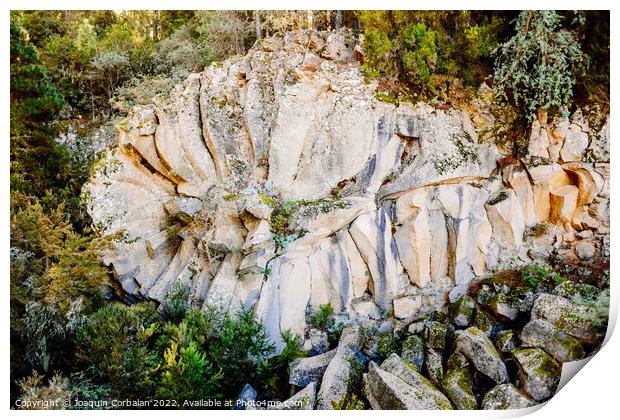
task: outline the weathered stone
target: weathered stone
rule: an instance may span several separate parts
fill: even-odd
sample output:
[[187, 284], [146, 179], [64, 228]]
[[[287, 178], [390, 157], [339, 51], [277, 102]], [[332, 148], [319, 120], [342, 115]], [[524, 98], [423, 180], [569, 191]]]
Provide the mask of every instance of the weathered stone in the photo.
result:
[[482, 331], [492, 340], [496, 335], [496, 334], [502, 330], [502, 325], [498, 322], [489, 314], [485, 311], [479, 307], [476, 307], [473, 323], [473, 325]]
[[490, 301], [487, 306], [499, 319], [512, 321], [517, 317], [519, 313], [519, 309], [518, 302], [504, 294], [500, 293], [495, 295]]
[[246, 384], [241, 391], [239, 395], [233, 408], [233, 410], [242, 410], [255, 409], [254, 404], [256, 400], [257, 395], [257, 391], [250, 385]]
[[[583, 206], [581, 205], [591, 204], [598, 192], [602, 187], [597, 187], [597, 182], [594, 177], [600, 177], [600, 176], [591, 165], [582, 164], [577, 162], [573, 162], [569, 163], [562, 164], [563, 169], [567, 172], [569, 176], [578, 187], [577, 206]], [[602, 180], [600, 180], [598, 184], [602, 184]]]
[[425, 359], [426, 371], [427, 371], [429, 380], [437, 387], [441, 387], [441, 382], [444, 376], [443, 361], [442, 353], [438, 350], [428, 347], [426, 350], [426, 361]]
[[534, 197], [534, 192], [527, 171], [523, 170], [520, 164], [516, 164], [503, 168], [503, 177], [514, 191], [519, 202], [520, 202], [522, 208], [524, 219], [525, 226], [532, 226], [540, 222], [536, 209]]
[[583, 115], [579, 108], [572, 117], [566, 135], [560, 154], [561, 159], [565, 162], [576, 161], [582, 160], [583, 154], [589, 143], [588, 137], [589, 129], [587, 120]]
[[394, 309], [394, 316], [400, 319], [409, 318], [415, 316], [420, 310], [422, 306], [421, 296], [405, 296], [398, 298], [394, 299], [393, 303]]
[[482, 404], [482, 409], [487, 410], [495, 410], [518, 409], [530, 407], [536, 405], [537, 403], [518, 390], [515, 386], [509, 383], [505, 383], [496, 386], [485, 394]]
[[392, 301], [399, 288], [399, 277], [402, 272], [402, 267], [399, 261], [396, 245], [392, 237], [390, 220], [385, 210], [380, 209], [374, 212], [361, 215], [351, 224], [349, 231], [370, 271], [372, 282], [370, 289], [375, 301], [380, 308], [387, 309], [392, 305]]
[[493, 228], [493, 235], [497, 240], [514, 247], [518, 247], [522, 244], [525, 227], [525, 222], [522, 208], [515, 194], [512, 190], [504, 190], [491, 197], [485, 206], [489, 220]]
[[436, 349], [441, 350], [445, 347], [446, 338], [447, 330], [447, 325], [441, 322], [437, 321], [427, 321], [426, 324], [425, 334], [425, 338], [429, 346]]
[[550, 221], [557, 224], [566, 222], [570, 223], [573, 213], [576, 209], [578, 193], [578, 188], [572, 185], [566, 185], [550, 192]]
[[591, 322], [587, 316], [587, 308], [582, 305], [576, 304], [563, 297], [549, 294], [541, 294], [535, 301], [531, 313], [532, 320], [542, 319], [551, 323], [560, 331], [574, 337], [583, 343], [591, 343], [596, 341], [598, 337], [595, 329]]
[[505, 330], [498, 333], [494, 339], [494, 343], [497, 349], [502, 353], [506, 354], [511, 352], [518, 346], [516, 334], [511, 330]]
[[371, 361], [368, 372], [364, 376], [364, 384], [366, 395], [373, 409], [452, 409], [452, 406], [447, 398], [430, 384], [424, 377], [403, 363], [397, 355], [393, 354], [380, 366]]
[[425, 354], [425, 345], [424, 341], [421, 337], [416, 335], [413, 335], [408, 337], [403, 341], [402, 345], [402, 349], [401, 356], [402, 360], [408, 363], [415, 368], [418, 372], [422, 372], [422, 368], [424, 364]]
[[585, 352], [578, 340], [559, 331], [550, 323], [540, 319], [530, 321], [525, 325], [520, 335], [523, 347], [540, 347], [552, 356], [558, 361], [562, 363], [581, 359], [585, 357]]
[[306, 358], [296, 359], [289, 365], [289, 383], [303, 388], [312, 382], [320, 383], [324, 373], [335, 354], [337, 350], [333, 350], [316, 356]]
[[450, 400], [456, 409], [463, 410], [473, 410], [478, 409], [478, 404], [473, 389], [473, 378], [471, 372], [466, 368], [448, 370], [442, 381], [442, 387], [446, 395]]
[[561, 370], [561, 365], [544, 351], [536, 348], [530, 349], [517, 349], [512, 352], [513, 357], [519, 368], [519, 376], [525, 391], [534, 399], [538, 401], [544, 400], [552, 396], [555, 392], [560, 380]]
[[277, 406], [276, 409], [285, 410], [313, 410], [316, 401], [317, 383], [315, 382], [310, 382], [305, 388], [298, 392], [294, 395]]
[[586, 261], [591, 260], [594, 256], [596, 251], [595, 247], [593, 243], [588, 241], [580, 241], [575, 247], [575, 251], [579, 259]]
[[460, 298], [454, 303], [448, 306], [450, 318], [453, 324], [459, 327], [468, 327], [474, 315], [475, 305], [475, 301], [470, 296], [466, 295]]
[[480, 372], [484, 374], [497, 383], [502, 383], [509, 380], [506, 367], [499, 354], [493, 344], [486, 335], [476, 327], [470, 327], [464, 331], [456, 331], [456, 347], [475, 367]]
[[333, 409], [333, 404], [350, 397], [352, 383], [360, 380], [363, 367], [357, 355], [363, 346], [364, 338], [363, 332], [360, 326], [347, 326], [342, 332], [338, 346], [334, 355], [327, 368], [323, 377], [321, 386], [317, 396], [316, 409]]
[[370, 296], [366, 296], [352, 301], [352, 309], [353, 313], [357, 315], [357, 317], [364, 319], [378, 320], [381, 316], [380, 311], [378, 307], [374, 302]]
[[424, 208], [418, 210], [416, 215], [409, 218], [405, 224], [398, 228], [394, 235], [394, 240], [398, 248], [398, 255], [403, 266], [406, 270], [412, 283], [420, 287], [426, 286], [430, 281], [431, 237], [428, 211]]

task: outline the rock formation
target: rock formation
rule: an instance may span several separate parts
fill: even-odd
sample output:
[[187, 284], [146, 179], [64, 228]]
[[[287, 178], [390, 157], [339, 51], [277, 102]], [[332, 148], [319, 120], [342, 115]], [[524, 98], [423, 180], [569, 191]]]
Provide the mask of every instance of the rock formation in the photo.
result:
[[[436, 108], [424, 103], [392, 105], [376, 99], [377, 84], [366, 83], [353, 53], [357, 39], [349, 33], [299, 32], [257, 43], [245, 56], [228, 59], [190, 76], [166, 97], [156, 97], [152, 105], [138, 107], [119, 125], [118, 146], [105, 153], [84, 190], [89, 212], [100, 235], [117, 234], [116, 248], [104, 257], [127, 293], [161, 301], [176, 283], [188, 287], [193, 302], [230, 311], [253, 308], [279, 349], [283, 348], [280, 332], [288, 329], [303, 337], [307, 313], [327, 303], [346, 318], [371, 318], [388, 311], [405, 320], [443, 307], [448, 291], [452, 301], [465, 294], [471, 281], [494, 268], [527, 264], [537, 255], [548, 255], [557, 242], [569, 237], [589, 245], [591, 235], [609, 233], [609, 123], [595, 132], [579, 110], [570, 118], [539, 117], [532, 126], [528, 158], [506, 158], [483, 132], [490, 117], [482, 111]], [[498, 384], [495, 400], [484, 403], [495, 407], [510, 399], [527, 406], [526, 399], [503, 385], [506, 373], [501, 369], [491, 375]], [[379, 365], [370, 373], [381, 377], [387, 390], [408, 381]], [[555, 323], [555, 313], [542, 304], [536, 307], [536, 318]], [[523, 234], [541, 224], [549, 225], [549, 233], [538, 239]], [[419, 402], [398, 397], [399, 405], [410, 407]]]

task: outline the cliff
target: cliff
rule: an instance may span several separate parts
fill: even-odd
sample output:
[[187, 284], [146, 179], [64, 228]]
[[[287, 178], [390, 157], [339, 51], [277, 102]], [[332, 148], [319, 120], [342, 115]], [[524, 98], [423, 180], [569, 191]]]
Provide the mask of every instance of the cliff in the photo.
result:
[[[502, 154], [489, 134], [495, 121], [482, 101], [465, 109], [436, 108], [424, 103], [395, 105], [378, 101], [376, 83], [365, 83], [358, 59], [363, 53], [357, 39], [348, 33], [299, 32], [257, 43], [246, 55], [212, 65], [200, 73], [192, 74], [167, 97], [155, 97], [152, 105], [138, 107], [118, 128], [118, 145], [103, 156], [83, 192], [99, 234], [124, 234], [105, 258], [126, 292], [161, 301], [176, 283], [186, 285], [195, 304], [220, 307], [230, 311], [253, 308], [281, 349], [280, 331], [290, 329], [303, 337], [308, 313], [329, 302], [344, 319], [377, 318], [391, 310], [398, 319], [410, 318], [437, 309], [465, 294], [472, 280], [498, 268], [523, 265], [559, 252], [582, 258], [601, 250], [600, 238], [609, 238], [609, 123], [594, 131], [579, 110], [569, 118], [540, 116], [532, 125], [528, 157], [519, 160]], [[526, 234], [545, 224], [546, 232], [539, 236]]]

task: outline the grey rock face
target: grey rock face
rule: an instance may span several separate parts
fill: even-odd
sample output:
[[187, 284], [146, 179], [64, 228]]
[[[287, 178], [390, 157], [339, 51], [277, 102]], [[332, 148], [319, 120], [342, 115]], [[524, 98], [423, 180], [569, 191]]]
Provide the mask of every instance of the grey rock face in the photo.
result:
[[531, 314], [532, 319], [540, 319], [548, 321], [555, 326], [558, 330], [575, 338], [584, 343], [590, 343], [596, 340], [597, 337], [591, 321], [587, 317], [587, 309], [585, 306], [576, 304], [563, 297], [549, 294], [541, 294], [534, 303]]
[[421, 375], [403, 363], [397, 355], [393, 354], [379, 367], [375, 362], [370, 362], [369, 371], [364, 376], [364, 386], [367, 398], [373, 409], [452, 409], [452, 405], [446, 397]]
[[470, 296], [466, 295], [460, 298], [454, 303], [449, 306], [449, 311], [450, 317], [455, 326], [462, 327], [468, 327], [474, 315], [475, 305], [475, 301]]
[[[592, 232], [609, 227], [609, 164], [578, 162], [584, 144], [608, 160], [609, 123], [598, 134], [578, 130], [587, 125], [581, 113], [556, 121], [536, 121], [532, 128], [530, 155], [552, 160], [542, 165], [506, 164], [493, 142], [480, 138], [492, 117], [478, 110], [439, 109], [424, 103], [394, 105], [377, 100], [377, 83], [366, 83], [356, 55], [362, 54], [359, 39], [350, 32], [299, 31], [255, 45], [244, 57], [232, 57], [192, 75], [173, 89], [168, 98], [156, 97], [150, 105], [136, 107], [118, 126], [117, 146], [103, 154], [82, 194], [98, 234], [123, 236], [102, 258], [128, 293], [160, 301], [176, 283], [189, 287], [191, 300], [231, 312], [253, 308], [280, 352], [283, 348], [280, 332], [289, 329], [303, 337], [307, 313], [328, 302], [345, 317], [369, 320], [392, 312], [398, 319], [409, 319], [442, 307], [447, 290], [451, 301], [466, 293], [472, 279], [528, 256], [522, 242], [525, 229], [536, 223], [557, 223], [560, 227]], [[512, 320], [525, 309], [497, 300], [494, 315]], [[461, 328], [472, 324], [466, 299], [453, 321]], [[593, 239], [583, 232], [577, 255], [588, 259]], [[441, 334], [430, 340], [432, 348], [443, 348]], [[569, 335], [583, 334], [568, 327], [557, 327]], [[287, 206], [304, 208], [283, 217]], [[498, 178], [489, 179], [501, 160]], [[592, 338], [579, 336], [584, 343]]]
[[499, 384], [485, 394], [485, 396], [482, 402], [482, 409], [489, 410], [496, 410], [517, 409], [530, 407], [536, 405], [536, 401], [532, 400], [510, 383], [503, 384]]
[[523, 346], [540, 347], [561, 363], [582, 359], [585, 355], [585, 351], [578, 340], [556, 329], [551, 323], [539, 319], [528, 322], [523, 329], [520, 335]]
[[289, 383], [303, 388], [312, 382], [319, 383], [321, 380], [329, 364], [336, 354], [336, 349], [313, 357], [297, 359], [292, 362], [289, 366], [290, 375], [289, 376]]
[[480, 372], [484, 374], [499, 384], [508, 381], [508, 375], [506, 367], [499, 354], [493, 344], [486, 335], [482, 331], [475, 327], [471, 327], [463, 331], [456, 331], [457, 336], [456, 341], [456, 347], [475, 367]]
[[468, 368], [450, 369], [443, 378], [442, 385], [446, 395], [453, 404], [456, 409], [465, 410], [473, 410], [478, 408], [478, 404], [473, 389], [473, 376]]
[[519, 376], [521, 381], [524, 385], [524, 390], [534, 399], [538, 401], [544, 400], [550, 397], [554, 394], [560, 379], [561, 371], [561, 365], [557, 362], [543, 350], [536, 348], [530, 349], [517, 349], [513, 351], [513, 357], [519, 368]]

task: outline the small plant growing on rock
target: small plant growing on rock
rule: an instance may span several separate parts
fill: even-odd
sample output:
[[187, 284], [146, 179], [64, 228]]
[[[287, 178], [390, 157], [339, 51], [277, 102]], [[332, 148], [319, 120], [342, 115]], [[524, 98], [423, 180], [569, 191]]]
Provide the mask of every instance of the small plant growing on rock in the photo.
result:
[[321, 330], [325, 330], [329, 328], [334, 324], [333, 313], [333, 308], [330, 302], [326, 304], [319, 306], [318, 310], [311, 315], [309, 319], [310, 324], [317, 328]]
[[540, 237], [544, 235], [548, 232], [548, 225], [543, 223], [537, 223], [537, 224], [529, 228], [528, 233], [531, 236], [536, 237]]
[[184, 317], [188, 309], [188, 303], [189, 291], [187, 285], [180, 283], [175, 283], [166, 295], [162, 307], [165, 316], [173, 322], [180, 322]]
[[503, 190], [490, 197], [486, 204], [492, 205], [495, 205], [499, 203], [508, 199], [509, 198], [509, 194], [506, 190]]
[[281, 336], [285, 344], [285, 347], [277, 358], [279, 364], [285, 366], [291, 362], [296, 359], [306, 357], [308, 353], [302, 349], [302, 342], [300, 337], [299, 337], [290, 330], [286, 330], [281, 332]]

